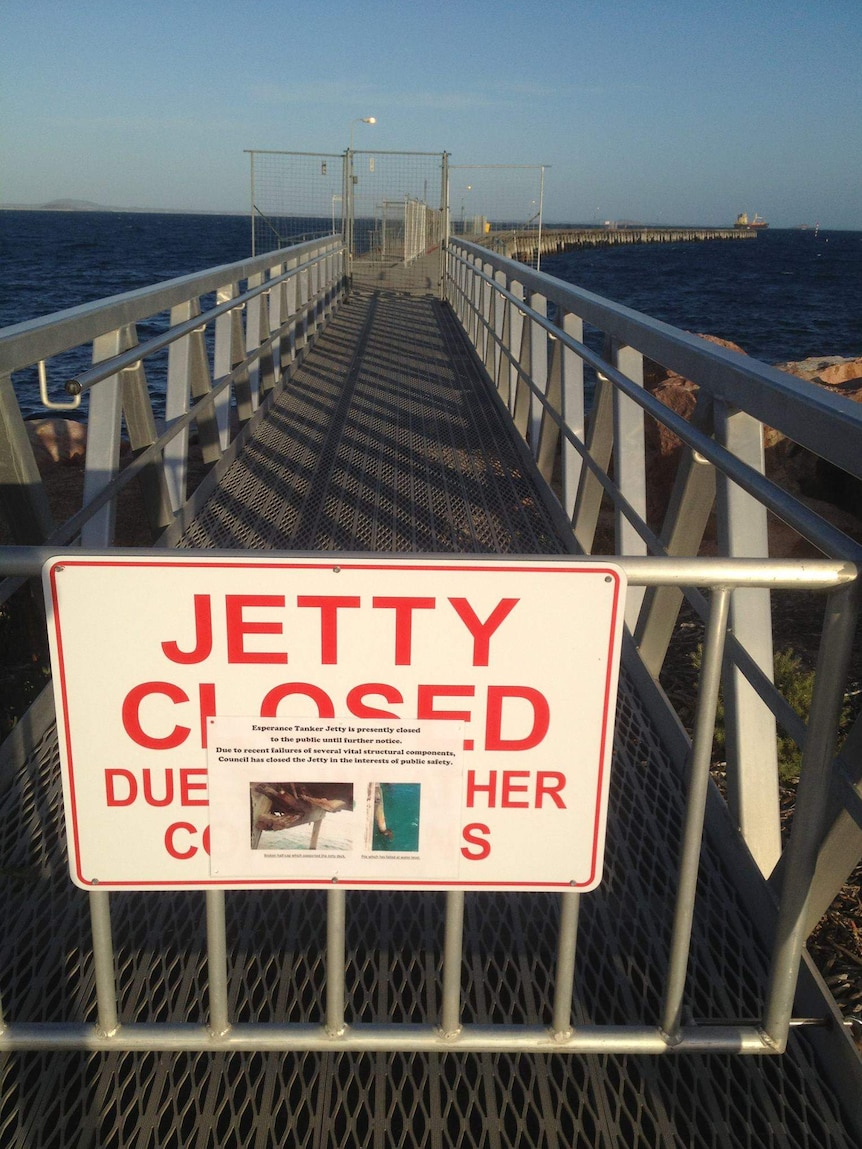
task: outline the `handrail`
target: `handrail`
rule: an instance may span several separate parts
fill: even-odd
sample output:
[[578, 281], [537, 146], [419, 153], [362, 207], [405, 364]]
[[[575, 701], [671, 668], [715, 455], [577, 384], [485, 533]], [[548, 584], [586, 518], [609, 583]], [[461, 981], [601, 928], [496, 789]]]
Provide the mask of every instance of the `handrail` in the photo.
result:
[[[609, 500], [615, 514], [616, 545], [611, 550], [650, 555], [642, 561], [672, 564], [699, 553], [711, 511], [716, 512], [716, 545], [722, 562], [744, 555], [765, 571], [771, 568], [766, 514], [771, 512], [825, 554], [859, 568], [862, 545], [765, 475], [762, 421], [853, 475], [862, 476], [862, 408], [846, 399], [487, 250], [455, 236], [448, 241], [447, 292], [465, 334], [498, 389], [539, 468], [551, 484], [557, 459], [563, 488], [558, 494], [582, 551], [593, 552], [602, 498]], [[806, 748], [811, 735], [773, 684], [773, 639], [769, 592], [780, 587], [765, 580], [734, 594], [724, 655], [728, 785], [735, 816], [764, 874], [770, 873], [781, 852], [777, 777], [776, 722]], [[652, 585], [628, 597], [627, 620], [648, 670], [658, 679], [684, 599], [705, 623], [709, 606], [695, 568], [675, 585]], [[661, 490], [667, 501], [648, 505], [652, 476], [646, 472], [646, 416], [674, 435], [682, 445], [672, 486]], [[697, 409], [690, 422], [661, 401], [642, 384], [644, 358], [680, 374], [698, 386]], [[586, 344], [583, 332], [588, 325], [605, 338], [603, 355]], [[585, 367], [596, 373], [596, 390], [592, 410], [587, 409]], [[711, 568], [704, 558], [690, 559], [703, 574]], [[857, 607], [843, 608], [847, 627]]]
[[117, 355], [101, 361], [89, 370], [81, 372], [66, 383], [67, 394], [77, 396], [103, 380], [128, 367], [136, 365], [147, 357], [161, 350], [194, 331], [202, 329], [219, 317], [262, 295], [267, 294], [275, 287], [296, 275], [320, 263], [330, 253], [324, 252], [250, 289], [184, 322], [172, 326], [166, 331]]
[[[474, 243], [455, 237], [449, 240], [450, 253], [461, 259], [454, 250], [458, 247], [482, 262], [508, 272], [528, 292], [536, 292], [593, 325], [623, 345], [636, 347], [643, 355], [669, 369], [708, 388], [717, 397], [741, 409], [852, 474], [862, 478], [862, 456], [851, 438], [862, 435], [862, 407], [845, 397], [826, 392], [773, 367], [708, 342], [688, 332], [513, 261], [503, 258]], [[476, 266], [471, 273], [484, 278], [499, 291], [500, 285]], [[828, 415], [829, 429], [820, 427], [820, 417]]]
[[[646, 556], [579, 556], [578, 566], [606, 565], [610, 560], [623, 571], [630, 586], [652, 587], [675, 583], [694, 585], [704, 588], [744, 586], [777, 589], [825, 591], [852, 584], [862, 573], [862, 568], [849, 561], [830, 559], [754, 559], [705, 556], [685, 558]], [[9, 546], [0, 548], [0, 574], [36, 578], [46, 562], [67, 551], [62, 544], [39, 546]], [[84, 551], [76, 547], [71, 550], [70, 557], [86, 556], [96, 559], [100, 557], [111, 560], [133, 559], [137, 561], [165, 560], [165, 549], [160, 547], [87, 547]], [[173, 556], [182, 561], [192, 561], [197, 554], [206, 558], [207, 563], [236, 560], [237, 552], [233, 549], [207, 548], [203, 550], [185, 548]], [[266, 550], [266, 561], [294, 561], [304, 558], [320, 558], [320, 552]], [[483, 554], [483, 562], [509, 564], [518, 561], [518, 555]], [[339, 560], [368, 559], [368, 552], [338, 551]], [[560, 555], [529, 555], [530, 563], [560, 562]], [[457, 562], [458, 556], [447, 553], [422, 557]]]
[[270, 267], [293, 258], [301, 258], [316, 247], [329, 242], [335, 249], [341, 247], [341, 237], [331, 236], [250, 258], [193, 273], [19, 323], [0, 330], [0, 374], [14, 371], [43, 359], [48, 359], [69, 348], [89, 342], [104, 332], [134, 323], [225, 286], [264, 272]]
[[[687, 559], [622, 557], [617, 560], [632, 586], [654, 586], [690, 580], [710, 589], [712, 602], [689, 762], [683, 833], [663, 1000], [658, 1025], [570, 1026], [569, 970], [561, 933], [558, 993], [569, 1006], [555, 1010], [553, 1026], [479, 1026], [462, 1023], [460, 999], [461, 937], [460, 923], [463, 895], [448, 894], [446, 944], [443, 964], [444, 1000], [440, 1024], [344, 1025], [344, 891], [329, 891], [327, 919], [327, 1000], [325, 1024], [255, 1025], [231, 1021], [226, 985], [227, 973], [223, 893], [207, 893], [210, 1025], [119, 1024], [107, 893], [98, 890], [90, 897], [99, 1012], [96, 1025], [0, 1023], [0, 1048], [197, 1049], [384, 1049], [527, 1050], [581, 1053], [593, 1050], [660, 1054], [669, 1051], [781, 1053], [792, 1025], [827, 1025], [825, 1018], [792, 1018], [797, 971], [806, 930], [806, 910], [833, 767], [829, 747], [835, 717], [836, 693], [851, 641], [841, 609], [858, 601], [858, 567], [835, 560], [747, 560], [705, 557]], [[684, 1020], [683, 1001], [692, 935], [702, 837], [707, 808], [710, 757], [731, 590], [742, 586], [828, 590], [830, 604], [805, 757], [797, 818], [786, 853], [786, 874], [777, 907], [777, 925], [761, 1017], [749, 1019], [714, 1019], [702, 1026]], [[58, 548], [24, 547], [0, 551], [0, 572], [35, 575]], [[166, 562], [161, 547], [74, 551], [75, 558]], [[175, 553], [177, 564], [196, 564], [204, 554], [208, 564], [237, 561], [233, 549]], [[295, 562], [304, 556], [295, 551], [267, 552], [267, 562]], [[508, 566], [516, 556], [502, 555], [488, 558]], [[578, 559], [578, 565], [607, 564], [607, 559]], [[441, 562], [457, 562], [453, 555], [439, 555]], [[307, 552], [305, 557], [321, 558], [319, 552]]]
[[[346, 288], [343, 240], [330, 236], [196, 273], [10, 327], [0, 332], [0, 450], [12, 533], [16, 541], [70, 543], [79, 532], [86, 543], [113, 541], [113, 508], [120, 493], [135, 477], [141, 481], [153, 537], [172, 522], [187, 497], [189, 426], [196, 422], [205, 468], [222, 458], [238, 428], [230, 422], [233, 390], [237, 427], [245, 426], [275, 387], [283, 383], [339, 303]], [[91, 342], [94, 365], [67, 382], [67, 390], [76, 396], [90, 392], [83, 505], [64, 522], [55, 525], [12, 381], [14, 374], [76, 347], [86, 350]], [[158, 425], [146, 370], [154, 355], [169, 350], [164, 393], [165, 428]], [[172, 322], [165, 331], [138, 343], [137, 322], [168, 313]], [[134, 456], [124, 468], [121, 464], [120, 414]], [[6, 601], [16, 588], [7, 581], [0, 590], [0, 602]], [[202, 310], [203, 297], [214, 293], [214, 305]], [[214, 339], [205, 339], [207, 328], [215, 327]]]
[[[826, 552], [840, 554], [852, 561], [862, 560], [862, 544], [855, 543], [806, 506], [790, 496], [777, 484], [741, 461], [723, 446], [691, 424], [630, 379], [583, 343], [575, 339], [485, 273], [471, 267], [468, 260], [456, 255], [456, 261], [470, 267], [473, 275], [492, 286], [499, 296], [509, 301], [525, 317], [541, 326], [551, 338], [559, 341], [670, 430], [707, 460], [720, 468], [744, 489], [762, 501], [768, 508]], [[557, 423], [561, 432], [590, 465], [584, 448], [509, 350], [504, 348], [504, 353], [549, 417]], [[862, 436], [862, 411], [855, 403], [835, 397], [851, 406], [859, 424], [858, 432]], [[631, 518], [633, 511], [620, 499], [620, 508]], [[707, 348], [713, 346], [702, 341]]]

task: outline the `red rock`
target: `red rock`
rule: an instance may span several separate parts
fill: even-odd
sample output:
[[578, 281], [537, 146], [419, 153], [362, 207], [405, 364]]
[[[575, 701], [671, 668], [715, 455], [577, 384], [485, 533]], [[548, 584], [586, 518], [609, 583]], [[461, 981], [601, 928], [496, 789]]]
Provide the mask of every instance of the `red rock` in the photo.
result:
[[[791, 493], [838, 509], [853, 517], [857, 522], [862, 521], [862, 483], [833, 464], [792, 442], [780, 433], [767, 427], [765, 435], [767, 474]], [[817, 386], [832, 394], [840, 395], [854, 402], [862, 402], [862, 358], [846, 358], [833, 356], [780, 364], [777, 368]], [[849, 534], [846, 523], [834, 523]]]
[[[767, 475], [789, 492], [807, 502], [846, 533], [858, 537], [858, 524], [862, 519], [862, 482], [789, 440], [780, 432], [766, 425], [763, 432]], [[648, 417], [645, 424], [647, 474], [649, 478], [647, 518], [656, 528], [662, 522], [678, 466], [682, 445], [678, 437]], [[780, 364], [779, 369], [856, 402], [862, 402], [862, 358], [822, 357]], [[645, 362], [645, 386], [667, 407], [689, 420], [695, 407], [697, 385], [651, 362]], [[793, 553], [787, 540], [779, 541], [782, 527], [771, 523], [771, 553]], [[743, 354], [743, 350], [732, 342], [708, 335], [700, 335], [709, 342]]]
[[[651, 418], [645, 419], [645, 450], [648, 481], [647, 504], [647, 520], [654, 527], [659, 526], [663, 519], [679, 463], [683, 443], [675, 434]], [[644, 360], [644, 386], [666, 406], [690, 422], [696, 404], [697, 384], [649, 360]], [[706, 334], [699, 334], [699, 338], [744, 355], [743, 349], [730, 341]]]
[[26, 427], [40, 471], [52, 465], [78, 465], [83, 463], [86, 452], [87, 429], [86, 425], [75, 420], [62, 418], [46, 418], [35, 420], [27, 420]]
[[859, 393], [862, 389], [862, 358], [846, 358], [834, 356], [821, 358], [812, 357], [802, 361], [777, 364], [778, 369], [803, 379], [826, 387], [834, 392], [844, 394], [859, 401]]

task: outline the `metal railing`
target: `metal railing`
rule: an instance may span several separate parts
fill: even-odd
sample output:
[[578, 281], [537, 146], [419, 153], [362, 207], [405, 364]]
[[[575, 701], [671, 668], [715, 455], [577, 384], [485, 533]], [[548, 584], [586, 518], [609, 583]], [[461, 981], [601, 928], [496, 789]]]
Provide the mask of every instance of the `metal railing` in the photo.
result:
[[[209, 1010], [199, 1024], [120, 1023], [108, 893], [90, 891], [98, 1019], [93, 1024], [0, 1022], [0, 1049], [411, 1050], [604, 1052], [780, 1052], [787, 1040], [800, 955], [816, 899], [812, 893], [823, 865], [829, 804], [835, 796], [858, 822], [861, 803], [851, 782], [833, 766], [839, 711], [858, 609], [860, 547], [763, 475], [761, 419], [858, 476], [862, 413], [760, 365], [455, 239], [449, 244], [449, 299], [548, 481], [560, 461], [560, 497], [582, 551], [593, 552], [603, 495], [614, 505], [615, 554], [630, 583], [629, 622], [647, 671], [658, 677], [684, 593], [706, 627], [693, 737], [685, 768], [688, 790], [663, 1003], [653, 1023], [621, 1026], [571, 1025], [579, 894], [562, 893], [552, 1020], [549, 1026], [464, 1025], [462, 1019], [463, 892], [447, 893], [441, 966], [441, 1012], [435, 1024], [347, 1025], [345, 994], [345, 892], [334, 888], [327, 895], [326, 996], [319, 1024], [234, 1024], [229, 1007], [224, 891], [206, 893]], [[345, 279], [341, 241], [328, 238], [11, 329], [0, 340], [6, 440], [24, 477], [35, 470], [17, 408], [8, 401], [11, 373], [72, 345], [92, 340], [94, 368], [77, 376], [71, 390], [92, 391], [84, 509], [60, 530], [40, 529], [38, 517], [21, 515], [21, 533], [40, 545], [9, 547], [0, 558], [0, 572], [13, 581], [36, 575], [46, 557], [79, 537], [89, 551], [112, 545], [110, 510], [122, 478], [132, 469], [155, 464], [163, 519], [177, 512], [185, 497], [183, 461], [189, 423], [196, 421], [208, 462], [223, 456], [230, 441], [228, 394], [234, 389], [240, 425], [251, 419], [339, 299]], [[717, 699], [723, 666], [731, 777], [739, 823], [765, 872], [778, 863], [775, 715], [805, 743], [793, 834], [772, 882], [780, 903], [767, 988], [760, 1017], [683, 1025], [682, 1009]], [[776, 589], [823, 589], [828, 597], [813, 703], [805, 732], [772, 687], [768, 593]], [[647, 520], [643, 412], [674, 431], [685, 446], [667, 514], [658, 529]], [[690, 424], [672, 413], [642, 387], [644, 356], [686, 375], [700, 385], [697, 413]], [[829, 557], [802, 561], [769, 559], [765, 511], [778, 514]], [[166, 434], [158, 436], [146, 392], [145, 358], [169, 345]], [[718, 489], [719, 558], [698, 558], [696, 552]], [[147, 343], [136, 343], [135, 323], [170, 308], [171, 330]], [[132, 466], [118, 472], [121, 408], [137, 455]], [[597, 352], [583, 341], [585, 324], [602, 333], [608, 349]], [[595, 394], [588, 412], [584, 384], [588, 371], [595, 373]], [[215, 324], [211, 371], [204, 333]], [[201, 311], [200, 296], [215, 291], [216, 307]], [[832, 852], [844, 857], [858, 827]]]
[[[341, 300], [347, 282], [342, 238], [330, 236], [13, 326], [0, 334], [0, 481], [5, 485], [7, 517], [15, 542], [108, 546], [114, 544], [117, 500], [134, 478], [142, 479], [146, 511], [153, 538], [171, 523], [188, 498], [190, 428], [194, 426], [204, 468], [217, 464], [288, 373]], [[89, 395], [82, 508], [61, 524], [54, 523], [14, 386], [14, 376], [37, 364], [43, 377], [50, 370], [52, 357], [80, 347], [91, 347], [92, 368], [77, 373], [65, 386], [71, 396]], [[163, 426], [154, 411], [153, 365], [165, 350], [168, 362], [160, 390], [164, 405]], [[163, 332], [139, 342], [138, 328], [162, 320]], [[123, 429], [133, 457], [122, 466]], [[14, 588], [7, 584], [0, 592], [2, 602]]]
[[[548, 483], [559, 470], [559, 496], [583, 553], [595, 553], [603, 498], [613, 514], [613, 541], [603, 538], [599, 550], [620, 555], [697, 556], [714, 511], [713, 554], [766, 560], [769, 555], [768, 512], [789, 525], [799, 538], [827, 556], [860, 562], [862, 546], [765, 476], [763, 425], [768, 426], [850, 474], [862, 478], [862, 412], [857, 405], [752, 360], [453, 237], [448, 248], [447, 292], [468, 336]], [[753, 590], [736, 594], [730, 608], [731, 639], [724, 678], [729, 794], [734, 814], [763, 873], [770, 874], [780, 855], [775, 719], [801, 737], [799, 723], [772, 687], [773, 657], [769, 591]], [[658, 678], [683, 600], [682, 588], [669, 586], [629, 598], [627, 620], [647, 668]], [[680, 441], [679, 463], [659, 519], [647, 512], [651, 478], [646, 460], [645, 431], [649, 424], [667, 429]], [[645, 364], [652, 362], [696, 384], [697, 400], [690, 422], [674, 412], [644, 387]], [[703, 620], [705, 603], [693, 585], [684, 596]]]
[[[770, 564], [768, 513], [777, 517], [809, 545], [807, 553], [848, 560], [858, 570], [861, 545], [765, 476], [764, 425], [851, 475], [862, 476], [862, 414], [858, 406], [752, 360], [455, 238], [449, 240], [446, 294], [547, 482], [555, 484], [582, 551], [651, 556], [660, 564], [699, 554], [713, 514], [715, 526], [706, 551], [726, 561], [742, 557], [764, 573]], [[774, 685], [770, 588], [740, 585], [726, 603], [707, 603], [699, 589], [712, 560], [692, 557], [704, 572], [629, 596], [627, 620], [646, 670], [658, 680], [685, 599], [708, 633], [715, 624], [727, 630], [722, 672], [728, 797], [731, 812], [762, 872], [782, 898], [775, 959], [792, 980], [795, 956], [862, 856], [862, 720], [858, 719], [835, 757], [850, 656], [858, 619], [858, 585], [830, 593], [815, 680], [816, 701], [805, 725]], [[804, 748], [790, 845], [781, 853], [776, 724]], [[645, 432], [650, 423], [676, 435], [680, 458], [673, 481], [659, 507], [651, 506]], [[696, 384], [697, 399], [690, 421], [673, 412], [644, 386], [645, 368], [655, 364]], [[706, 695], [719, 688], [706, 666], [705, 652], [691, 762], [695, 786]], [[775, 1034], [777, 1018], [790, 1016], [772, 1000], [765, 1010], [763, 1032]], [[602, 499], [613, 519], [613, 542], [599, 536]], [[794, 560], [800, 569], [819, 565], [815, 558]], [[696, 881], [696, 865], [680, 881]], [[721, 623], [715, 622], [715, 610], [728, 613]]]
[[[408, 1051], [613, 1053], [724, 1052], [759, 1054], [783, 1052], [792, 1024], [828, 1025], [828, 1018], [792, 1019], [798, 967], [806, 933], [806, 909], [825, 814], [840, 697], [854, 627], [846, 625], [858, 605], [858, 570], [851, 562], [823, 560], [800, 564], [791, 560], [618, 558], [631, 588], [697, 585], [708, 592], [709, 606], [693, 738], [687, 771], [687, 793], [663, 1002], [653, 1025], [572, 1025], [580, 893], [561, 893], [551, 1025], [469, 1025], [462, 1021], [463, 890], [447, 892], [441, 961], [441, 1011], [436, 1024], [348, 1024], [345, 982], [347, 893], [342, 889], [327, 890], [325, 994], [319, 1023], [266, 1024], [234, 1023], [229, 1006], [229, 969], [224, 890], [206, 891], [208, 1013], [205, 1020], [179, 1024], [121, 1023], [108, 891], [89, 891], [97, 1012], [94, 1023], [36, 1024], [0, 1019], [0, 1050], [87, 1048], [91, 1050], [293, 1050]], [[827, 590], [829, 599], [798, 799], [797, 824], [786, 852], [785, 874], [761, 1016], [744, 1020], [715, 1020], [683, 1025], [683, 998], [689, 958], [719, 685], [732, 594], [740, 589]], [[0, 554], [0, 572], [15, 576], [35, 576], [56, 548], [20, 547]], [[159, 550], [113, 548], [110, 556], [159, 557]], [[211, 560], [233, 552], [206, 551]]]

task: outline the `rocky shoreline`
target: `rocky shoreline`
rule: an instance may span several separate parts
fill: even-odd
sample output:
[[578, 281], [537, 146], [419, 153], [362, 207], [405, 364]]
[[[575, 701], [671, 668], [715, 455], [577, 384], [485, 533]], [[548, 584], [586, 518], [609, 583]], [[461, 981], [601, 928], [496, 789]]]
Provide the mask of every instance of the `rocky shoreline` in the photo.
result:
[[[852, 538], [862, 542], [862, 482], [789, 440], [774, 428], [764, 427], [765, 468], [767, 476]], [[646, 435], [647, 473], [651, 476], [647, 515], [651, 524], [660, 526], [682, 449], [680, 438], [651, 420], [647, 420]], [[831, 356], [777, 364], [777, 368], [824, 390], [862, 404], [862, 359]], [[696, 403], [697, 385], [654, 364], [645, 367], [645, 386], [666, 406], [687, 420], [691, 419]], [[770, 516], [770, 554], [774, 557], [800, 557], [813, 551], [805, 546], [794, 533]], [[734, 343], [709, 335], [699, 335], [704, 339], [745, 356], [744, 350]]]

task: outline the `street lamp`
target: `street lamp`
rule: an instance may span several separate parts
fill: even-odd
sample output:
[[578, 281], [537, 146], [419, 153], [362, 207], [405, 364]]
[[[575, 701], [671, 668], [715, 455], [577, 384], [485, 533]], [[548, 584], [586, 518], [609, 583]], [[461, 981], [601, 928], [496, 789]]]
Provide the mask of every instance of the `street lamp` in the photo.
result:
[[377, 119], [373, 116], [355, 118], [350, 124], [349, 146], [346, 159], [345, 194], [343, 205], [348, 266], [348, 274], [352, 277], [352, 263], [354, 256], [354, 213], [355, 209], [354, 188], [355, 178], [353, 172], [353, 148], [354, 126], [359, 123], [374, 125]]
[[354, 125], [358, 123], [363, 123], [371, 125], [376, 124], [376, 118], [372, 116], [368, 117], [363, 117], [352, 120], [350, 126], [350, 151], [353, 151], [353, 139]]
[[466, 233], [464, 221], [465, 219], [465, 193], [472, 191], [472, 185], [466, 185], [462, 194], [461, 205], [461, 231], [462, 235]]

